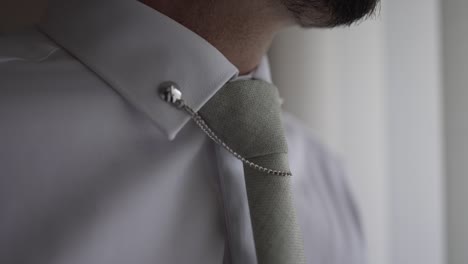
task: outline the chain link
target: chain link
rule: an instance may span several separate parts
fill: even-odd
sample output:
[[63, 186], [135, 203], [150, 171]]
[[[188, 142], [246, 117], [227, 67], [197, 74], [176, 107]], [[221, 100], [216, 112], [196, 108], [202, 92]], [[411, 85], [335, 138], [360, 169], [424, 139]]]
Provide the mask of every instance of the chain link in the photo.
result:
[[187, 105], [185, 103], [182, 99], [178, 99], [174, 101], [176, 102], [172, 102], [177, 108], [182, 109], [189, 114], [192, 119], [201, 129], [205, 134], [217, 144], [221, 146], [238, 159], [243, 163], [252, 168], [265, 173], [278, 176], [292, 176], [291, 172], [287, 171], [275, 170], [267, 168], [251, 161], [247, 159], [240, 154], [235, 151], [227, 145], [224, 141], [219, 138], [216, 134], [208, 125], [200, 115]]

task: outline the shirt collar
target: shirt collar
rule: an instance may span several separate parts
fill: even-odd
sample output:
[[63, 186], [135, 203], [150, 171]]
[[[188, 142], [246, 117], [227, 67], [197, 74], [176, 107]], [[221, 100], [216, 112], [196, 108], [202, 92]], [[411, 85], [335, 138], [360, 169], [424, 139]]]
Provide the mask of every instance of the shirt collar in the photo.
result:
[[220, 52], [201, 37], [166, 16], [135, 0], [56, 0], [51, 2], [47, 14], [39, 28], [99, 76], [140, 111], [147, 116], [172, 140], [189, 119], [188, 115], [160, 99], [157, 88], [164, 82], [171, 81], [178, 84], [186, 103], [196, 110], [200, 109], [224, 84], [238, 75], [238, 70]]

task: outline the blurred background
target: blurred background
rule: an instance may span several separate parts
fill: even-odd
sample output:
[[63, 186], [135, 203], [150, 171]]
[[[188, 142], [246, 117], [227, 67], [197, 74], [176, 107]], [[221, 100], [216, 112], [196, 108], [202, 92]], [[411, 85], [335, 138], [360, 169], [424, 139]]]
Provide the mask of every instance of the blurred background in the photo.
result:
[[350, 28], [305, 31], [297, 29], [282, 33], [276, 40], [270, 53], [273, 75], [276, 83], [283, 91], [286, 109], [302, 119], [321, 140], [341, 156], [348, 170], [350, 182], [360, 206], [368, 243], [369, 264], [468, 264], [468, 50], [468, 0], [383, 0], [378, 17]]
[[[285, 109], [304, 121], [310, 131], [342, 159], [348, 171], [350, 183], [360, 207], [365, 230], [370, 264], [468, 264], [468, 190], [468, 88], [468, 0], [383, 0], [380, 11], [376, 17], [349, 28], [310, 30], [293, 29], [283, 32], [277, 37], [269, 54], [273, 77], [285, 100]], [[0, 31], [11, 31], [31, 24], [37, 21], [44, 9], [46, 0], [0, 0]]]

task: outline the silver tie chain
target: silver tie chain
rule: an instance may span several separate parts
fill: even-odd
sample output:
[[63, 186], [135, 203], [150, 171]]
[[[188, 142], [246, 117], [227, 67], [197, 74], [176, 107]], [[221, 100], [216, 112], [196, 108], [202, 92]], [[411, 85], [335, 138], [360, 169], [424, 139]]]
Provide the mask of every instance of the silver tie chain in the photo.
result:
[[207, 136], [217, 144], [221, 146], [225, 149], [235, 157], [245, 164], [252, 168], [265, 173], [278, 176], [292, 176], [291, 172], [287, 171], [275, 170], [267, 168], [263, 166], [257, 164], [247, 159], [240, 154], [235, 151], [216, 135], [216, 133], [212, 130], [201, 116], [190, 107], [186, 104], [182, 98], [182, 94], [175, 83], [168, 82], [161, 91], [161, 96], [163, 100], [188, 113], [191, 118], [201, 129]]

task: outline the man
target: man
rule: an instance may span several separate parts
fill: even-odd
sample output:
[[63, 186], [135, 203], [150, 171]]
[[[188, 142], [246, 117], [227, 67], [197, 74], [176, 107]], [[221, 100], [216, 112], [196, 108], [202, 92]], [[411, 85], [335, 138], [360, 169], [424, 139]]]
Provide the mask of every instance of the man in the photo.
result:
[[[33, 31], [0, 37], [0, 263], [12, 264], [93, 263], [309, 263], [352, 264], [364, 262], [363, 241], [356, 210], [339, 166], [303, 129], [291, 116], [285, 115], [282, 124], [277, 117], [279, 99], [271, 83], [265, 54], [275, 33], [285, 27], [298, 24], [304, 27], [328, 27], [349, 24], [373, 11], [376, 0], [196, 0], [151, 0], [138, 2], [134, 0], [62, 0], [51, 2], [42, 23]], [[279, 147], [261, 156], [248, 154], [244, 149], [267, 149]], [[288, 145], [288, 166], [282, 125]]]

